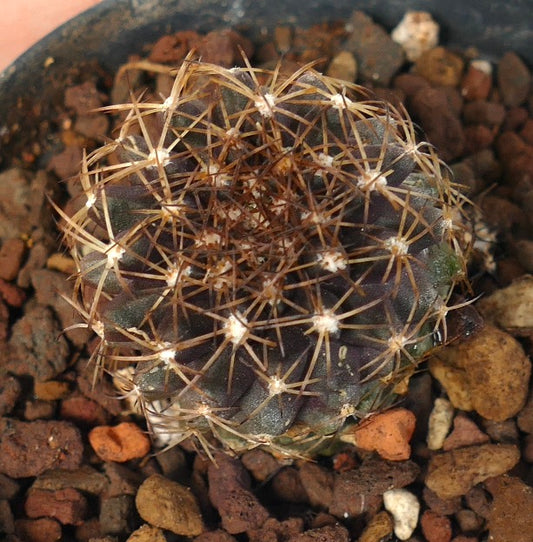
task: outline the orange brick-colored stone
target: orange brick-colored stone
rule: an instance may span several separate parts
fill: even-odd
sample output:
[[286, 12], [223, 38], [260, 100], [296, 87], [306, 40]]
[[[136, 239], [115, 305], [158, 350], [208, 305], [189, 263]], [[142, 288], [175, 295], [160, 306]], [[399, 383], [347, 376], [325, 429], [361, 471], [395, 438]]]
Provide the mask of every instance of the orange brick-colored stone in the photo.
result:
[[89, 439], [90, 443], [98, 457], [105, 461], [125, 462], [132, 459], [144, 457], [150, 450], [150, 441], [147, 435], [134, 423], [125, 422], [115, 426], [99, 426], [94, 428], [89, 434]]

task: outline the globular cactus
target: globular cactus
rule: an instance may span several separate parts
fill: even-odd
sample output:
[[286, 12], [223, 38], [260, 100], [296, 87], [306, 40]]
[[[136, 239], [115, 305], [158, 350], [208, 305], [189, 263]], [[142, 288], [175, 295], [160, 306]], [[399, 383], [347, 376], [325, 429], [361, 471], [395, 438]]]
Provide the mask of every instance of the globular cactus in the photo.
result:
[[228, 69], [187, 59], [179, 69], [169, 96], [158, 103], [135, 100], [129, 104], [109, 107], [124, 118], [118, 137], [87, 156], [80, 175], [85, 200], [71, 217], [64, 213], [64, 232], [78, 269], [75, 302], [88, 325], [101, 337], [96, 362], [112, 371], [127, 364], [131, 377], [128, 385], [137, 398], [154, 432], [170, 444], [195, 436], [206, 449], [220, 443], [227, 449], [240, 450], [263, 445], [290, 455], [310, 455], [341, 430], [345, 423], [390, 404], [396, 384], [413, 371], [420, 358], [442, 340], [452, 289], [465, 275], [460, 208], [463, 201], [429, 144], [417, 141], [412, 121], [389, 104], [369, 99], [363, 88], [326, 77], [306, 66], [292, 75], [242, 68]]

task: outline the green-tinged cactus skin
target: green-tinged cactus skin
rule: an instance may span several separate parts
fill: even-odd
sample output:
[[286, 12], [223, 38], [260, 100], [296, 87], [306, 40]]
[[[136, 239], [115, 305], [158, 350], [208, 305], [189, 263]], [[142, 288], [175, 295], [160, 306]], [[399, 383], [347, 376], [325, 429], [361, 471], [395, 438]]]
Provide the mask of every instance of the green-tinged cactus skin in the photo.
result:
[[371, 100], [364, 88], [325, 77], [308, 66], [290, 75], [245, 68], [232, 69], [186, 60], [177, 72], [170, 95], [159, 102], [138, 100], [108, 108], [124, 117], [118, 137], [85, 158], [80, 176], [84, 198], [73, 216], [64, 215], [64, 233], [78, 268], [74, 303], [101, 341], [95, 355], [98, 366], [112, 371], [128, 366], [127, 389], [134, 393], [156, 437], [170, 445], [194, 436], [208, 452], [216, 445], [235, 452], [261, 445], [288, 456], [313, 456], [350, 422], [392, 403], [395, 386], [413, 371], [420, 359], [442, 339], [453, 287], [466, 278], [461, 211], [463, 199], [429, 144], [417, 141], [411, 120], [389, 104]]

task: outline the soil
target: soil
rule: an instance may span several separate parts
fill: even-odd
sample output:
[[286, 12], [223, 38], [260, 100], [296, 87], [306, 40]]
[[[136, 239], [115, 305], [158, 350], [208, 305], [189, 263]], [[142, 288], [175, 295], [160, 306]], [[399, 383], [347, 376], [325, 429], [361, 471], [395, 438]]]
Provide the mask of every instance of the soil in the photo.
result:
[[[532, 344], [533, 202], [533, 98], [530, 69], [511, 51], [491, 66], [474, 50], [456, 51], [436, 46], [411, 63], [388, 34], [362, 13], [355, 12], [348, 32], [344, 23], [318, 25], [309, 29], [280, 26], [259, 45], [230, 29], [201, 35], [192, 30], [162, 37], [144, 59], [132, 58], [129, 68], [110, 75], [98, 67], [74, 66], [63, 85], [41, 103], [32, 143], [13, 147], [12, 155], [4, 159], [0, 182], [0, 534], [8, 542], [93, 541], [312, 542], [407, 540], [432, 542], [533, 541], [533, 394], [530, 381]], [[242, 50], [254, 66], [272, 67], [281, 60], [284, 70], [315, 60], [317, 69], [372, 87], [377, 96], [404, 105], [447, 163], [473, 203], [472, 220], [478, 235], [471, 267], [472, 297], [484, 296], [473, 304], [486, 321], [482, 327], [472, 311], [470, 320], [452, 322], [454, 343], [423, 364], [394, 409], [372, 418], [333, 456], [289, 463], [257, 449], [236, 458], [217, 453], [214, 464], [189, 441], [163, 452], [150, 445], [143, 419], [133, 413], [107, 380], [93, 386], [91, 367], [86, 367], [93, 343], [86, 330], [75, 327], [78, 317], [64, 298], [71, 295], [72, 262], [62, 249], [48, 198], [64, 206], [80, 191], [76, 178], [83, 153], [96, 147], [120, 120], [94, 110], [103, 105], [128, 100], [131, 89], [164, 94], [171, 80], [164, 66], [177, 65], [193, 47], [203, 60], [230, 67], [242, 62]]]

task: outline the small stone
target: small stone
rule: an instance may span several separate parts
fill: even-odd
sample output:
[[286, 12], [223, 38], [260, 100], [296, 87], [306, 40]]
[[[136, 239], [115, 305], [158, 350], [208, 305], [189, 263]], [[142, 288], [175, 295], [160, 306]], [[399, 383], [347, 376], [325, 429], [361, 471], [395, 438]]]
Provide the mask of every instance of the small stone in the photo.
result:
[[222, 526], [229, 534], [239, 534], [254, 529], [260, 528], [269, 517], [269, 513], [250, 490], [250, 480], [248, 474], [238, 460], [220, 454], [216, 456], [216, 463], [210, 464], [208, 468], [209, 496], [211, 502], [220, 514]]
[[88, 465], [84, 465], [79, 468], [74, 470], [56, 469], [50, 469], [38, 476], [32, 485], [32, 489], [50, 490], [55, 491], [70, 488], [74, 488], [84, 492], [96, 495], [101, 493], [107, 488], [108, 482], [106, 476]]
[[438, 514], [430, 510], [426, 510], [423, 514], [420, 521], [422, 529], [422, 531], [427, 542], [450, 542], [452, 535], [452, 528], [450, 520], [446, 517]]
[[390, 515], [386, 511], [381, 511], [370, 519], [364, 530], [358, 539], [358, 542], [380, 542], [383, 540], [388, 540], [391, 536], [393, 532], [394, 524]]
[[[202, 38], [196, 31], [181, 31], [171, 35], [165, 35], [158, 39], [154, 45], [150, 49], [149, 60], [155, 63], [160, 63], [177, 64], [182, 61], [191, 50], [196, 49]], [[129, 98], [130, 85], [124, 89], [125, 98], [117, 101], [113, 100], [113, 103], [123, 103], [124, 100]], [[135, 73], [139, 70], [134, 70], [133, 77], [140, 77], [140, 73]], [[116, 81], [115, 86], [119, 82], [123, 84], [121, 81]], [[130, 84], [134, 86], [130, 79]], [[118, 93], [118, 88], [115, 92]]]
[[383, 493], [383, 501], [385, 509], [391, 513], [394, 519], [394, 532], [397, 538], [401, 540], [408, 540], [411, 536], [418, 523], [418, 518], [420, 510], [420, 503], [414, 494], [404, 489], [393, 489]]
[[482, 444], [490, 441], [489, 437], [479, 429], [475, 422], [464, 415], [457, 415], [453, 421], [453, 430], [444, 442], [442, 447], [445, 451], [476, 444]]
[[500, 91], [505, 105], [510, 107], [519, 106], [527, 99], [531, 84], [531, 74], [526, 65], [518, 55], [512, 51], [504, 54], [498, 64], [497, 77], [498, 83], [498, 87]]
[[46, 266], [48, 270], [54, 271], [58, 271], [62, 273], [68, 275], [73, 275], [76, 271], [76, 266], [74, 261], [71, 257], [66, 255], [62, 253], [54, 253], [48, 257], [46, 261]]
[[445, 499], [464, 495], [475, 485], [491, 477], [506, 473], [516, 465], [520, 458], [520, 451], [515, 445], [482, 444], [454, 450], [433, 456], [430, 460], [426, 477], [426, 485], [440, 497]]
[[286, 53], [291, 49], [293, 38], [293, 27], [286, 25], [279, 25], [274, 28], [273, 38], [275, 46], [277, 51], [282, 54]]
[[410, 100], [411, 109], [414, 119], [420, 123], [424, 130], [428, 139], [438, 150], [443, 160], [450, 162], [462, 154], [465, 146], [465, 138], [461, 121], [458, 116], [451, 108], [446, 93], [441, 89], [429, 87], [422, 87]]
[[451, 86], [456, 87], [460, 83], [464, 67], [464, 62], [459, 56], [443, 47], [436, 47], [423, 53], [418, 59], [415, 64], [415, 73], [421, 75], [433, 85], [438, 86]]
[[5, 373], [0, 373], [0, 416], [4, 416], [12, 411], [21, 393], [21, 386], [17, 378]]
[[10, 283], [0, 278], [0, 299], [3, 299], [7, 305], [18, 308], [21, 307], [26, 299], [26, 295], [24, 291], [16, 285]]
[[59, 467], [71, 470], [79, 467], [81, 463], [83, 454], [83, 445], [79, 430], [70, 423], [61, 421], [45, 421], [23, 422], [12, 419], [2, 418], [0, 422], [0, 472], [4, 473], [13, 478], [20, 478], [37, 476], [48, 469]]
[[445, 388], [454, 407], [464, 410], [476, 410], [481, 416], [494, 421], [503, 421], [517, 414], [525, 404], [527, 398], [529, 377], [531, 372], [531, 365], [521, 345], [510, 335], [486, 323], [482, 329], [469, 338], [456, 345], [443, 348], [429, 361], [429, 369]]
[[141, 458], [149, 453], [151, 445], [148, 437], [136, 424], [128, 422], [124, 422], [116, 426], [100, 426], [93, 428], [89, 434], [89, 441], [98, 457], [104, 461], [112, 461], [123, 462], [137, 458]]
[[[162, 530], [156, 527], [146, 524], [144, 524], [139, 528], [134, 531], [128, 538], [125, 542], [166, 542], [167, 540]], [[223, 542], [222, 538], [219, 542]]]
[[51, 518], [41, 518], [39, 519], [18, 519], [15, 523], [15, 532], [20, 539], [24, 541], [39, 542], [55, 542], [62, 539], [62, 529], [60, 523]]
[[66, 88], [64, 98], [64, 103], [65, 107], [72, 109], [79, 115], [88, 113], [102, 106], [104, 96], [97, 89], [94, 81], [89, 80], [84, 83]]
[[24, 254], [26, 250], [26, 245], [22, 239], [18, 238], [5, 239], [0, 249], [0, 278], [10, 281], [16, 278], [20, 268]]
[[533, 531], [533, 489], [517, 478], [508, 476], [502, 476], [492, 479], [485, 484], [493, 498], [492, 508], [488, 520], [489, 540], [499, 541], [530, 542]]
[[443, 499], [426, 486], [423, 487], [423, 498], [426, 505], [437, 514], [444, 516], [453, 514], [460, 510], [462, 504], [461, 501], [461, 497], [456, 497], [448, 499]]
[[212, 531], [204, 533], [195, 538], [194, 537], [194, 542], [237, 542], [237, 539], [228, 533], [222, 530], [215, 530], [217, 531]]
[[459, 525], [461, 531], [467, 533], [473, 533], [482, 530], [484, 523], [484, 519], [477, 515], [473, 510], [467, 509], [462, 509], [457, 511], [455, 515], [455, 519]]
[[481, 419], [481, 421], [483, 428], [492, 441], [509, 444], [516, 444], [519, 439], [518, 431], [515, 419], [511, 418], [503, 421], [496, 421]]
[[349, 82], [355, 82], [357, 75], [357, 61], [351, 52], [347, 51], [341, 51], [332, 59], [328, 67], [326, 75]]
[[448, 400], [441, 398], [437, 398], [435, 401], [434, 406], [430, 414], [428, 424], [428, 428], [427, 445], [430, 450], [437, 450], [441, 449], [448, 433], [451, 427], [454, 411], [453, 405]]
[[314, 508], [328, 509], [332, 501], [333, 495], [334, 474], [328, 469], [314, 463], [306, 462], [301, 465], [299, 472], [301, 482], [307, 494], [310, 503]]
[[345, 44], [345, 48], [353, 54], [357, 62], [361, 80], [371, 81], [383, 86], [387, 86], [393, 76], [400, 68], [404, 61], [404, 55], [402, 47], [393, 41], [383, 27], [374, 23], [370, 17], [360, 11], [354, 11], [348, 23], [350, 31], [350, 35]]
[[333, 498], [329, 510], [331, 514], [339, 518], [357, 517], [366, 512], [373, 511], [377, 512], [381, 505], [381, 497], [385, 491], [395, 488], [403, 488], [416, 480], [420, 469], [414, 462], [410, 461], [397, 462], [387, 461], [376, 456], [369, 456], [359, 468], [342, 473], [336, 477], [333, 490]]
[[251, 41], [242, 35], [231, 29], [222, 29], [212, 31], [205, 35], [198, 44], [197, 49], [198, 56], [204, 61], [230, 68], [236, 65], [242, 65], [243, 60], [242, 56], [244, 52], [245, 58], [251, 58], [253, 51], [253, 46]]
[[335, 524], [313, 529], [311, 529], [303, 533], [291, 536], [287, 541], [288, 542], [349, 542], [350, 540], [348, 530], [344, 527], [338, 524]]
[[0, 474], [0, 500], [9, 500], [13, 499], [20, 489], [19, 484], [14, 480], [3, 474]]
[[506, 113], [504, 106], [501, 104], [483, 100], [475, 100], [464, 105], [462, 112], [463, 118], [466, 124], [483, 124], [492, 127], [498, 127], [503, 123]]
[[482, 124], [465, 126], [464, 130], [465, 138], [465, 153], [468, 155], [474, 154], [484, 149], [490, 148], [494, 142], [495, 134], [494, 130]]
[[104, 464], [104, 471], [109, 483], [106, 488], [106, 497], [117, 497], [123, 495], [129, 495], [133, 496], [137, 494], [138, 489], [143, 480], [143, 475], [136, 470], [130, 469], [124, 465], [114, 462], [108, 462]]
[[487, 99], [492, 88], [492, 66], [489, 61], [481, 60], [475, 60], [471, 61], [463, 78], [461, 84], [461, 93], [467, 101], [476, 100], [483, 100]]
[[110, 417], [106, 410], [99, 404], [81, 395], [66, 398], [61, 402], [60, 413], [60, 417], [78, 424], [92, 427], [98, 425], [102, 426], [109, 422]]
[[265, 451], [257, 448], [244, 453], [241, 458], [242, 463], [247, 470], [251, 473], [255, 480], [259, 482], [263, 482], [270, 478], [273, 474], [279, 470], [281, 466], [272, 455]]
[[520, 429], [526, 433], [533, 434], [533, 391], [529, 397], [527, 402], [523, 409], [520, 411], [517, 417], [517, 424]]
[[298, 470], [290, 466], [281, 469], [272, 479], [270, 483], [271, 489], [274, 496], [279, 502], [304, 503], [308, 503], [308, 495], [301, 482]]
[[489, 516], [491, 509], [491, 498], [487, 492], [480, 486], [475, 486], [466, 494], [464, 498], [466, 503], [469, 508], [482, 518], [487, 519]]
[[9, 534], [13, 534], [15, 530], [15, 526], [14, 517], [10, 505], [8, 501], [0, 498], [0, 533], [5, 535]]
[[116, 535], [131, 531], [132, 518], [134, 510], [133, 497], [129, 495], [122, 495], [111, 497], [107, 495], [101, 498], [100, 505], [99, 522], [102, 533]]
[[358, 448], [369, 451], [376, 451], [383, 459], [398, 461], [409, 459], [411, 452], [409, 442], [414, 432], [416, 421], [414, 414], [408, 410], [401, 408], [395, 408], [372, 416], [349, 431], [344, 433], [341, 438], [344, 441], [353, 443]]
[[69, 348], [65, 338], [61, 336], [61, 330], [54, 317], [51, 310], [46, 307], [36, 305], [14, 324], [9, 342], [9, 351], [8, 360], [6, 365], [9, 370], [16, 374], [28, 374], [41, 381], [53, 379], [67, 368], [67, 360], [70, 354]]
[[67, 488], [55, 491], [31, 488], [27, 495], [25, 503], [25, 511], [28, 517], [32, 518], [47, 517], [51, 517], [57, 519], [61, 524], [77, 525], [81, 524], [87, 514], [88, 508], [88, 504], [86, 499], [78, 490], [71, 488]]
[[36, 381], [34, 384], [34, 394], [37, 399], [49, 401], [54, 401], [66, 397], [70, 392], [70, 388], [69, 383], [61, 381], [51, 380], [43, 382]]
[[401, 21], [391, 32], [391, 38], [397, 43], [401, 45], [409, 61], [415, 61], [425, 52], [433, 48], [438, 44], [439, 32], [439, 26], [433, 19], [430, 13], [421, 11], [407, 11]]
[[169, 530], [176, 534], [186, 536], [196, 536], [202, 533], [204, 527], [200, 511], [196, 500], [190, 490], [176, 482], [171, 481], [158, 474], [154, 474], [145, 480], [139, 489], [136, 498], [137, 510], [144, 521], [156, 527]]

